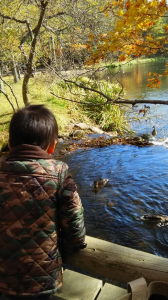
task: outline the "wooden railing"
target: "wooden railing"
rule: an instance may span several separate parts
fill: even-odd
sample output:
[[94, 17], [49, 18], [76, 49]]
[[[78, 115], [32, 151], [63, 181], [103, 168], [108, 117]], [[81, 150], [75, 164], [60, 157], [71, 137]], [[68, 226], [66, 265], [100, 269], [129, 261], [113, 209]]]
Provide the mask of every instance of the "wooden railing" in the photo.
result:
[[168, 259], [164, 258], [151, 254], [115, 244], [102, 240], [88, 236], [86, 236], [86, 240], [87, 246], [86, 248], [76, 253], [68, 255], [63, 258], [63, 262], [71, 266], [79, 269], [83, 271], [86, 271], [93, 275], [97, 275], [117, 281], [121, 283], [126, 283], [141, 277], [144, 277], [148, 283], [155, 280], [168, 282]]

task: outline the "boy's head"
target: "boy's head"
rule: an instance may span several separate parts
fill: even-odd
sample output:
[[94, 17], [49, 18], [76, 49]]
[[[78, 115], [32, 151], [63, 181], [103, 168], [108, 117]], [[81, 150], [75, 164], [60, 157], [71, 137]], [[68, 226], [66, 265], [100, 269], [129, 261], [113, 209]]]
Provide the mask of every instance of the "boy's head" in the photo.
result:
[[52, 112], [43, 105], [28, 105], [22, 109], [18, 110], [13, 116], [10, 123], [9, 132], [9, 141], [10, 149], [18, 145], [23, 144], [35, 145], [38, 146], [44, 150], [47, 150], [58, 138], [58, 128], [56, 120]]

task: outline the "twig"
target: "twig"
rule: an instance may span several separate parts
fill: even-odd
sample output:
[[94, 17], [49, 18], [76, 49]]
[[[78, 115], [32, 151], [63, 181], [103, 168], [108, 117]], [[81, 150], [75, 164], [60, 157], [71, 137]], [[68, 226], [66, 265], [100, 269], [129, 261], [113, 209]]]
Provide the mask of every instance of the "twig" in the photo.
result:
[[108, 101], [105, 102], [101, 104], [94, 104], [86, 102], [82, 102], [74, 100], [73, 100], [60, 96], [57, 95], [52, 92], [49, 93], [51, 94], [58, 98], [68, 101], [80, 104], [90, 105], [91, 106], [101, 106], [107, 104]]
[[12, 107], [14, 112], [16, 111], [14, 105], [13, 104], [6, 93], [2, 90], [0, 88], [0, 92], [2, 92], [5, 96]]
[[0, 76], [0, 78], [10, 89], [12, 94], [15, 99], [18, 109], [19, 109], [19, 106], [17, 98], [14, 92], [13, 91], [13, 90], [9, 84], [1, 77], [3, 76]]

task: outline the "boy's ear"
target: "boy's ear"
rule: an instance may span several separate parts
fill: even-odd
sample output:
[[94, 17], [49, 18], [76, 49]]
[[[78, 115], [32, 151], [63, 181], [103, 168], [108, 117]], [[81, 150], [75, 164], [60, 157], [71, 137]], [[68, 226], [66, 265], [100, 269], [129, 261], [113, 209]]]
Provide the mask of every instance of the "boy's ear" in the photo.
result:
[[57, 140], [54, 140], [53, 144], [49, 146], [48, 150], [47, 148], [47, 153], [49, 154], [53, 154], [54, 152], [55, 147], [57, 143]]

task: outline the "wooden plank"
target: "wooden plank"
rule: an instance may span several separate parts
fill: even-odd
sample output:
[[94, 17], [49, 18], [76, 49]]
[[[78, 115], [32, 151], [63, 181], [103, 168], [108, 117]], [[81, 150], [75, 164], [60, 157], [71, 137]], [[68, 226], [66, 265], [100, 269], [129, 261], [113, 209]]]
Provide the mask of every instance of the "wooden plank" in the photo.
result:
[[64, 271], [63, 276], [63, 288], [61, 293], [57, 294], [54, 295], [53, 300], [93, 300], [96, 298], [100, 291], [102, 287], [102, 281], [98, 279], [78, 273], [67, 269], [67, 270]]
[[115, 300], [126, 294], [127, 294], [127, 290], [116, 286], [111, 284], [105, 283], [105, 284], [102, 289], [97, 299], [98, 300]]
[[139, 278], [144, 277], [148, 283], [155, 280], [168, 282], [168, 259], [160, 257], [144, 252], [136, 250], [91, 237], [86, 236], [86, 240], [87, 246], [86, 248], [76, 253], [68, 255], [63, 258], [63, 262], [71, 266], [79, 268], [81, 270], [89, 272], [94, 275], [97, 275], [117, 281], [121, 283], [125, 283]]

